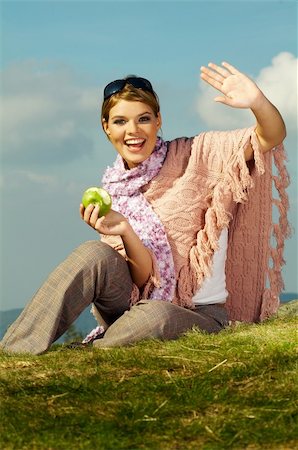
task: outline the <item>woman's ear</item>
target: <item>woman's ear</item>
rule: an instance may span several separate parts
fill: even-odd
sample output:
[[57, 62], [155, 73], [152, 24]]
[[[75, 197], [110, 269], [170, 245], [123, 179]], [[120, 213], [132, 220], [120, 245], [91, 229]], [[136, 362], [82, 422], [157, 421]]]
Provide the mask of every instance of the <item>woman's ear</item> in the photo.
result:
[[102, 125], [103, 129], [109, 139], [110, 131], [108, 125], [108, 123], [104, 118], [102, 121]]
[[108, 139], [109, 141], [110, 139], [110, 130], [109, 130], [107, 121], [104, 118], [102, 121], [102, 127]]

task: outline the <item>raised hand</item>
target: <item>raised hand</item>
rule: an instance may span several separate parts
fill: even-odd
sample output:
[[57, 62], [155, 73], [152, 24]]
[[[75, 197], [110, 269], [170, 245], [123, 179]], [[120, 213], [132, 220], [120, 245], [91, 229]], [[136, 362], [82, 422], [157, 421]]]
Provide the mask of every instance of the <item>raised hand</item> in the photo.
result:
[[226, 62], [222, 62], [222, 67], [210, 62], [207, 67], [203, 66], [201, 68], [201, 78], [214, 88], [220, 91], [224, 95], [217, 96], [214, 100], [235, 108], [248, 108], [253, 109], [258, 108], [264, 100], [265, 96], [255, 83], [247, 76], [239, 71], [233, 66]]

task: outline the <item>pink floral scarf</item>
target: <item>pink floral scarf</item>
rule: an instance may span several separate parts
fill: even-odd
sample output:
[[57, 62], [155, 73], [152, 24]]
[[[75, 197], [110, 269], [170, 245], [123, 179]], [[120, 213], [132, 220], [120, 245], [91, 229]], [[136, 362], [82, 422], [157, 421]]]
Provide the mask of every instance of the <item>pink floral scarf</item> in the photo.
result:
[[153, 153], [143, 162], [136, 167], [127, 171], [122, 158], [119, 154], [112, 168], [108, 167], [103, 177], [103, 187], [112, 195], [113, 208], [125, 216], [128, 220], [135, 232], [139, 237], [145, 246], [150, 249], [155, 256], [160, 275], [160, 286], [153, 289], [149, 297], [151, 299], [162, 299], [168, 301], [172, 300], [176, 281], [175, 280], [174, 264], [171, 249], [162, 223], [142, 193], [142, 187], [148, 184], [159, 172], [165, 159], [167, 152], [167, 143], [158, 137]]
[[[113, 166], [106, 169], [102, 180], [103, 186], [110, 194], [112, 198], [113, 209], [124, 215], [145, 246], [155, 255], [156, 263], [158, 267], [160, 276], [160, 286], [154, 287], [149, 295], [149, 299], [155, 299], [167, 301], [172, 301], [176, 284], [174, 264], [172, 253], [164, 227], [159, 218], [153, 210], [151, 206], [142, 193], [142, 187], [148, 184], [159, 172], [165, 159], [167, 152], [167, 143], [158, 137], [154, 150], [150, 156], [136, 167], [129, 170], [125, 168], [124, 162], [122, 157], [118, 155]], [[101, 327], [97, 327], [97, 333], [94, 329], [85, 339], [84, 342], [88, 342], [102, 331]]]

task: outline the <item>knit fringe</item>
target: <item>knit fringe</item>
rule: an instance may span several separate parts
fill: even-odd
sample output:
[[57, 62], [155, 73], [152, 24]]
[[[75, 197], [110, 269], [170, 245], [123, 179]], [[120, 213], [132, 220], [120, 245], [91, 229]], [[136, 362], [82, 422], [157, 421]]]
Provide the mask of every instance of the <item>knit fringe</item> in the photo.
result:
[[262, 299], [262, 303], [260, 319], [264, 320], [277, 311], [280, 303], [279, 298], [280, 293], [284, 287], [284, 284], [281, 271], [285, 262], [283, 258], [284, 244], [285, 238], [290, 237], [291, 233], [290, 225], [287, 218], [287, 214], [289, 207], [289, 201], [286, 189], [290, 182], [289, 175], [285, 166], [286, 156], [282, 143], [273, 150], [273, 160], [278, 172], [277, 176], [272, 176], [272, 181], [278, 193], [279, 199], [273, 198], [272, 201], [276, 206], [279, 214], [278, 223], [273, 223], [270, 240], [274, 237], [276, 244], [275, 249], [270, 243], [270, 250], [269, 255], [273, 264], [269, 268], [269, 260], [268, 263], [268, 270], [265, 277], [268, 278], [269, 286], [265, 290]]
[[[99, 326], [100, 326], [104, 329], [102, 330], [100, 330], [100, 332], [104, 331], [109, 327], [103, 319], [101, 315], [98, 310], [94, 304], [92, 304], [90, 312], [91, 312], [96, 320]], [[90, 335], [92, 333], [91, 331]]]
[[[265, 172], [264, 157], [260, 150], [256, 135], [252, 129], [245, 141], [240, 143], [238, 150], [231, 159], [228, 165], [224, 170], [223, 175], [219, 182], [214, 186], [212, 195], [210, 198], [210, 206], [207, 211], [205, 217], [205, 227], [197, 233], [196, 244], [191, 248], [189, 265], [181, 268], [178, 278], [177, 294], [174, 299], [174, 303], [191, 309], [193, 307], [192, 302], [192, 297], [199, 289], [205, 277], [210, 277], [212, 274], [214, 252], [218, 249], [218, 243], [220, 235], [223, 229], [227, 227], [233, 215], [225, 208], [225, 204], [228, 204], [227, 197], [232, 196], [235, 203], [244, 203], [248, 197], [248, 190], [254, 187], [254, 183], [245, 160], [245, 151], [248, 145], [251, 144], [254, 152], [254, 158], [256, 171], [260, 175]], [[194, 139], [194, 146], [196, 142]]]
[[132, 306], [137, 303], [140, 299], [140, 291], [136, 284], [133, 283], [133, 286], [130, 299], [130, 306]]

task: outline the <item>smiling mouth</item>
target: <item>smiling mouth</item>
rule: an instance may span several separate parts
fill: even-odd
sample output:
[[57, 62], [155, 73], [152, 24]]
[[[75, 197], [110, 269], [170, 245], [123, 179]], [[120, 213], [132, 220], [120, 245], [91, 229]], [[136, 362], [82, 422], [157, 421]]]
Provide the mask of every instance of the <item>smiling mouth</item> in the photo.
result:
[[129, 139], [125, 140], [125, 144], [129, 149], [133, 151], [137, 151], [142, 149], [146, 141], [145, 139], [137, 138], [133, 139]]

